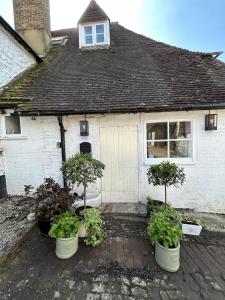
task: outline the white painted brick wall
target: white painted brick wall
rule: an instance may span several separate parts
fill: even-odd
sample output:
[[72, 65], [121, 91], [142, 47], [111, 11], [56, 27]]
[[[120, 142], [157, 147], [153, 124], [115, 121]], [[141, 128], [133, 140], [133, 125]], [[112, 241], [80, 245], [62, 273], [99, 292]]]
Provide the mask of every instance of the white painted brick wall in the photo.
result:
[[[79, 121], [85, 118], [82, 116], [73, 116], [65, 117], [64, 123], [66, 130], [66, 139], [67, 159], [79, 151], [79, 144], [84, 141], [91, 142], [93, 156], [100, 159], [100, 152], [99, 129], [102, 126], [113, 126], [138, 125], [139, 137], [138, 145], [139, 149], [139, 201], [145, 201], [147, 194], [153, 198], [163, 200], [164, 197], [163, 188], [157, 188], [147, 184], [146, 171], [149, 166], [145, 164], [143, 147], [144, 147], [143, 127], [145, 121], [163, 120], [172, 119], [189, 119], [194, 121], [194, 131], [196, 155], [195, 161], [191, 164], [180, 165], [185, 169], [187, 178], [185, 184], [180, 188], [168, 188], [168, 199], [175, 207], [184, 207], [193, 208], [202, 211], [225, 212], [225, 110], [218, 110], [218, 130], [210, 132], [205, 131], [204, 126], [206, 111], [186, 112], [179, 112], [147, 114], [132, 114], [116, 115], [86, 116], [89, 122], [90, 132], [88, 137], [80, 137]], [[23, 184], [31, 184], [35, 186], [39, 185], [45, 176], [52, 176], [57, 180], [61, 181], [61, 174], [59, 170], [61, 165], [61, 149], [56, 148], [56, 144], [60, 139], [59, 127], [56, 117], [37, 117], [36, 121], [32, 121], [31, 118], [23, 117], [22, 122], [23, 134], [28, 138], [19, 140], [2, 140], [1, 143], [4, 149], [4, 153], [3, 157], [6, 170], [6, 176], [9, 194], [18, 194], [23, 193]], [[99, 183], [88, 188], [88, 192], [92, 193], [100, 191], [100, 181]]]
[[61, 164], [61, 149], [57, 148], [56, 144], [60, 141], [59, 126], [57, 121], [57, 117], [37, 117], [35, 121], [28, 117], [21, 117], [22, 137], [18, 139], [8, 138], [10, 139], [2, 139], [1, 143], [4, 150], [3, 155], [8, 193], [11, 194], [23, 194], [24, 190], [24, 185], [28, 185], [31, 184], [36, 187], [42, 183], [43, 179], [50, 176], [54, 177], [58, 182], [62, 183], [62, 177], [59, 171]]
[[18, 75], [25, 70], [36, 63], [35, 59], [16, 41], [14, 40], [12, 36], [8, 33], [0, 25], [0, 88], [6, 85]]

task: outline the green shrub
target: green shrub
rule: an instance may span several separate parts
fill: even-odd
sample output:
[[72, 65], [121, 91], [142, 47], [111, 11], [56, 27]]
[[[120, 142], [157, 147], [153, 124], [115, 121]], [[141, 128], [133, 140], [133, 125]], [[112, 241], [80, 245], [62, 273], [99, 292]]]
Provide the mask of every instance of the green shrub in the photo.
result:
[[94, 247], [98, 245], [103, 241], [106, 236], [106, 235], [103, 228], [103, 221], [101, 213], [99, 209], [94, 208], [90, 208], [89, 209], [85, 209], [82, 213], [84, 218], [82, 222], [84, 225], [87, 231], [87, 236], [84, 241], [86, 245], [90, 245]]
[[164, 186], [165, 190], [165, 205], [167, 202], [167, 187], [174, 185], [175, 186], [181, 185], [183, 184], [185, 180], [185, 176], [184, 169], [179, 167], [174, 163], [172, 163], [168, 161], [165, 161], [159, 164], [151, 165], [147, 171], [147, 176], [149, 184], [151, 184], [151, 183], [155, 186]]
[[66, 238], [75, 237], [78, 232], [80, 224], [80, 221], [78, 217], [69, 212], [66, 212], [61, 215], [54, 221], [51, 224], [51, 228], [49, 232], [49, 236], [53, 238]]
[[154, 213], [153, 214], [148, 223], [147, 232], [148, 237], [152, 244], [154, 245], [156, 241], [163, 246], [167, 248], [174, 248], [178, 246], [179, 242], [182, 237], [182, 231], [179, 222], [180, 218], [176, 211], [170, 207], [163, 207], [165, 208], [160, 209]]
[[69, 159], [64, 163], [63, 164], [62, 170], [64, 174], [66, 180], [78, 186], [83, 185], [84, 191], [84, 205], [86, 208], [86, 191], [88, 184], [93, 183], [99, 178], [103, 177], [103, 171], [105, 167], [103, 163], [96, 159], [92, 158], [90, 154], [76, 153], [73, 157]]

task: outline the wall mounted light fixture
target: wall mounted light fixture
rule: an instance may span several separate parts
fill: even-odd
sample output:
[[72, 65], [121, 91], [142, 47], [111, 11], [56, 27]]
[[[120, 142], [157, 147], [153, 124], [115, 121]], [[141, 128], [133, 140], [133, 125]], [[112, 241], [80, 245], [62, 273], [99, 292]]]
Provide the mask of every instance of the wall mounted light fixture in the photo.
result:
[[80, 135], [83, 136], [88, 136], [89, 134], [89, 125], [87, 120], [84, 120], [80, 121]]
[[217, 130], [218, 115], [216, 114], [211, 114], [209, 111], [209, 114], [205, 116], [205, 129], [206, 131], [211, 130]]

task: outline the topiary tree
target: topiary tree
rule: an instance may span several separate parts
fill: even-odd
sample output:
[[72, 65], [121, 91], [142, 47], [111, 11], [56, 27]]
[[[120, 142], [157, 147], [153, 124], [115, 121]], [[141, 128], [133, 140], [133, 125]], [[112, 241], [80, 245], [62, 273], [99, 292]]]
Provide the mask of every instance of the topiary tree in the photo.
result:
[[181, 185], [183, 184], [185, 180], [185, 176], [184, 169], [179, 167], [174, 163], [168, 162], [170, 161], [166, 161], [159, 164], [151, 165], [147, 171], [147, 175], [149, 184], [151, 184], [151, 183], [155, 186], [164, 186], [165, 190], [165, 206], [167, 203], [167, 187], [174, 185], [175, 186]]
[[105, 167], [103, 163], [96, 159], [92, 158], [90, 154], [76, 153], [73, 157], [69, 159], [64, 163], [63, 164], [62, 171], [64, 172], [65, 178], [68, 181], [79, 186], [82, 184], [84, 189], [84, 205], [86, 209], [86, 191], [88, 184], [93, 183], [99, 178], [103, 177], [103, 171]]

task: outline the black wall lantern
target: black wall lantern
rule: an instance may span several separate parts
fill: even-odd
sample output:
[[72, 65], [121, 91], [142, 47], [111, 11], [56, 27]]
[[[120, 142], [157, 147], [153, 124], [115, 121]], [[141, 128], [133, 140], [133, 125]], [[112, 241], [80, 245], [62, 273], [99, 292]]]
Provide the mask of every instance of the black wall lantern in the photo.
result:
[[84, 121], [80, 121], [80, 135], [83, 136], [88, 136], [89, 134], [89, 125], [87, 120], [82, 120]]
[[205, 130], [217, 130], [217, 126], [218, 116], [217, 114], [211, 114], [209, 111], [209, 114], [205, 116]]

